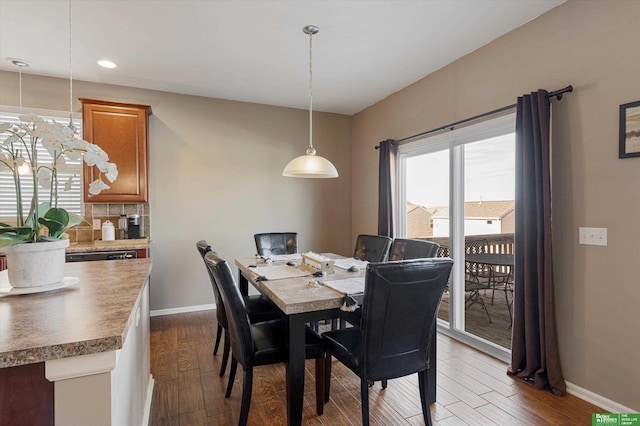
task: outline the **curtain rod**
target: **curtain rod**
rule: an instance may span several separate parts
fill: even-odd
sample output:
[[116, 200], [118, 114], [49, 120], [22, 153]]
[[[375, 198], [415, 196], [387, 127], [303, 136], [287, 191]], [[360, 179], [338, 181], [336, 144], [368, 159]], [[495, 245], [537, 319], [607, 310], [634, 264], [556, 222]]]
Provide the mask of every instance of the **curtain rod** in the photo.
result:
[[[396, 145], [403, 142], [425, 136], [429, 134], [448, 129], [453, 130], [456, 126], [502, 112], [515, 108], [518, 104], [512, 104], [484, 113], [433, 129], [400, 139], [393, 142]], [[570, 85], [565, 88], [550, 92], [547, 93], [546, 98], [550, 99], [554, 97], [558, 100], [562, 99], [564, 93], [569, 93], [573, 91], [573, 86]], [[379, 149], [379, 145], [375, 145], [375, 149]]]

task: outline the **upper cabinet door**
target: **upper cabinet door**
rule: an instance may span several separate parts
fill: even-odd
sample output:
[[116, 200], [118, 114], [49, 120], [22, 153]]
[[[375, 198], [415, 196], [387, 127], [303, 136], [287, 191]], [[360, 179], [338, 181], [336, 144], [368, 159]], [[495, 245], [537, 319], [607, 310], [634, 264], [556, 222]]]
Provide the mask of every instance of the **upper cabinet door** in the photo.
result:
[[83, 105], [83, 131], [84, 139], [101, 147], [109, 157], [109, 161], [116, 164], [119, 173], [115, 182], [110, 182], [103, 177], [104, 182], [111, 187], [97, 195], [90, 195], [88, 191], [89, 184], [99, 176], [99, 170], [94, 166], [90, 167], [84, 164], [84, 201], [88, 203], [148, 203], [148, 118], [151, 113], [151, 106], [120, 103], [80, 98]]

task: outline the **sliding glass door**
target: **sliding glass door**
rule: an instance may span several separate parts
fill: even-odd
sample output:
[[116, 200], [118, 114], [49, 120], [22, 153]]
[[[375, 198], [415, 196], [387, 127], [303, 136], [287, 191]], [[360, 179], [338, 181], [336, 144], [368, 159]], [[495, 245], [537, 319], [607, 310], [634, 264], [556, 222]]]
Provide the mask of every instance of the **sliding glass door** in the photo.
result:
[[[515, 195], [514, 153], [515, 145], [514, 134], [515, 116], [512, 114], [401, 145], [398, 154], [398, 221], [396, 235], [408, 238], [426, 239], [438, 242], [441, 247], [439, 255], [452, 257], [455, 263], [449, 287], [443, 298], [438, 315], [440, 330], [495, 355], [504, 357], [508, 356], [511, 344], [511, 303], [513, 291], [512, 266], [504, 264], [504, 254], [513, 253]], [[490, 264], [496, 257], [500, 259], [501, 265]]]

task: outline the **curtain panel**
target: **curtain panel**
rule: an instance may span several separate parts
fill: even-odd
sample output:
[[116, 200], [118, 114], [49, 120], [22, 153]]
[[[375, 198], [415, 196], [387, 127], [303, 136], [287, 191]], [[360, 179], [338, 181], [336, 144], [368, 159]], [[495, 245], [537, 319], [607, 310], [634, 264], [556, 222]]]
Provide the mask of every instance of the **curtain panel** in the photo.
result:
[[397, 148], [394, 140], [385, 140], [379, 144], [379, 186], [378, 235], [388, 236], [394, 238], [394, 208], [396, 197], [396, 164]]
[[518, 98], [516, 118], [516, 193], [515, 224], [514, 313], [512, 337], [512, 359], [508, 372], [531, 382], [538, 388], [550, 388], [555, 395], [566, 395], [566, 387], [560, 363], [556, 324], [552, 256], [550, 129], [551, 106], [546, 91], [541, 90]]

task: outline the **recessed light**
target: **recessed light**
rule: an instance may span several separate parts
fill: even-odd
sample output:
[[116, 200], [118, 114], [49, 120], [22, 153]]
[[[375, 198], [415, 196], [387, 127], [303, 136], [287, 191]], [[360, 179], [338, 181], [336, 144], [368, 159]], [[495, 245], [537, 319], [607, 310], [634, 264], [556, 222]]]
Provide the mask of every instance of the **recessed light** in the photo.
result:
[[101, 66], [105, 68], [110, 68], [108, 69], [116, 68], [117, 66], [116, 64], [111, 61], [107, 60], [99, 60], [97, 63]]
[[31, 63], [25, 60], [17, 58], [7, 58], [7, 61], [12, 64], [20, 68], [29, 68], [32, 66]]

